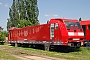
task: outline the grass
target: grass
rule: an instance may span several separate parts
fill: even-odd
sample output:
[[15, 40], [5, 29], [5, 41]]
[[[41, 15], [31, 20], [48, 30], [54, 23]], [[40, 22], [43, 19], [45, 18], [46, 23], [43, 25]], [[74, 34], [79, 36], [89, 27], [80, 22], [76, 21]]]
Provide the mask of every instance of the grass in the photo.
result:
[[18, 59], [10, 55], [9, 54], [4, 52], [0, 50], [0, 60], [18, 60]]
[[67, 53], [58, 52], [52, 51], [47, 51], [41, 50], [30, 48], [16, 47], [13, 48], [18, 48], [23, 50], [27, 50], [31, 52], [43, 55], [52, 56], [50, 57], [55, 57], [62, 58], [70, 60], [90, 60], [90, 47], [82, 47], [81, 46], [80, 51], [71, 52]]
[[[90, 60], [90, 47], [82, 47], [78, 50], [80, 51], [71, 52], [67, 53], [52, 51], [47, 51], [36, 49], [30, 48], [16, 47], [10, 46], [8, 46], [6, 47], [19, 49], [25, 51], [25, 50], [30, 51], [27, 53], [31, 53], [30, 52], [37, 55], [37, 54], [40, 55], [44, 55], [54, 57], [61, 58], [69, 60]], [[1, 56], [1, 52], [0, 54]], [[6, 54], [6, 56], [7, 56], [7, 55]]]

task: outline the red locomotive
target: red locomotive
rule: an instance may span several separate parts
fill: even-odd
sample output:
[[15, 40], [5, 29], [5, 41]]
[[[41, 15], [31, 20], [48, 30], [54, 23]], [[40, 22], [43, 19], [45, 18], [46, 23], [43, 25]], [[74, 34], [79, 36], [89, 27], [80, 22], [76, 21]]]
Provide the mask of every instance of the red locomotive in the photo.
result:
[[90, 20], [84, 20], [80, 21], [80, 23], [83, 29], [85, 38], [84, 42], [84, 46], [89, 45], [90, 45]]
[[69, 19], [59, 18], [54, 18], [50, 20], [47, 24], [43, 24], [34, 26], [29, 26], [21, 28], [13, 28], [13, 27], [9, 29], [8, 40], [9, 43], [13, 44], [17, 43], [18, 44], [40, 44], [44, 45], [45, 49], [45, 50], [49, 50], [51, 44], [52, 45], [59, 45], [63, 46], [76, 47], [78, 48], [83, 45], [84, 38], [84, 34], [82, 29], [78, 20]]

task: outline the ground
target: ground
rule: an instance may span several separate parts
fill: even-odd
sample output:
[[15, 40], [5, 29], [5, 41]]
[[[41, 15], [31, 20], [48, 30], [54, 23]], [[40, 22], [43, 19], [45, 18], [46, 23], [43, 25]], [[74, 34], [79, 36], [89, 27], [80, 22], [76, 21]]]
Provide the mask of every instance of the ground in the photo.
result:
[[[0, 58], [0, 60], [66, 60], [66, 59], [57, 58], [48, 56], [47, 55], [43, 55], [39, 53], [36, 53], [35, 51], [35, 53], [28, 50], [23, 50], [18, 48], [14, 48], [8, 45], [0, 45], [0, 51], [1, 51], [7, 55], [9, 55], [13, 57], [10, 59], [8, 57], [2, 58]], [[2, 54], [2, 56], [3, 56], [3, 55]], [[15, 58], [16, 59], [14, 59], [14, 58]]]

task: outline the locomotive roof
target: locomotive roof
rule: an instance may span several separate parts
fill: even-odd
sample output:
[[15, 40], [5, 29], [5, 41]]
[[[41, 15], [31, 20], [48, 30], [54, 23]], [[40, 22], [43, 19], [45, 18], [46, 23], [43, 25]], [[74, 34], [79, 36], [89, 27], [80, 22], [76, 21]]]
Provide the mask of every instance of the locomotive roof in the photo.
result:
[[22, 28], [11, 27], [9, 30], [20, 29]]
[[90, 24], [90, 20], [83, 20], [81, 21], [80, 22], [81, 25], [86, 25]]
[[77, 19], [73, 19], [63, 18], [53, 18], [50, 20], [56, 20], [67, 21], [74, 22], [78, 22], [78, 20]]

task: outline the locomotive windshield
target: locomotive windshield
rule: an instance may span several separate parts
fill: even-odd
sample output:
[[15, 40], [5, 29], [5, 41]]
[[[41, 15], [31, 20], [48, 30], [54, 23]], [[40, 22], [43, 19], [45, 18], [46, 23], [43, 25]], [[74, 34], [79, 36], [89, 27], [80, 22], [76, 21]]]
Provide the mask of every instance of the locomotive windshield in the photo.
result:
[[80, 23], [78, 22], [65, 22], [67, 29], [81, 29]]

